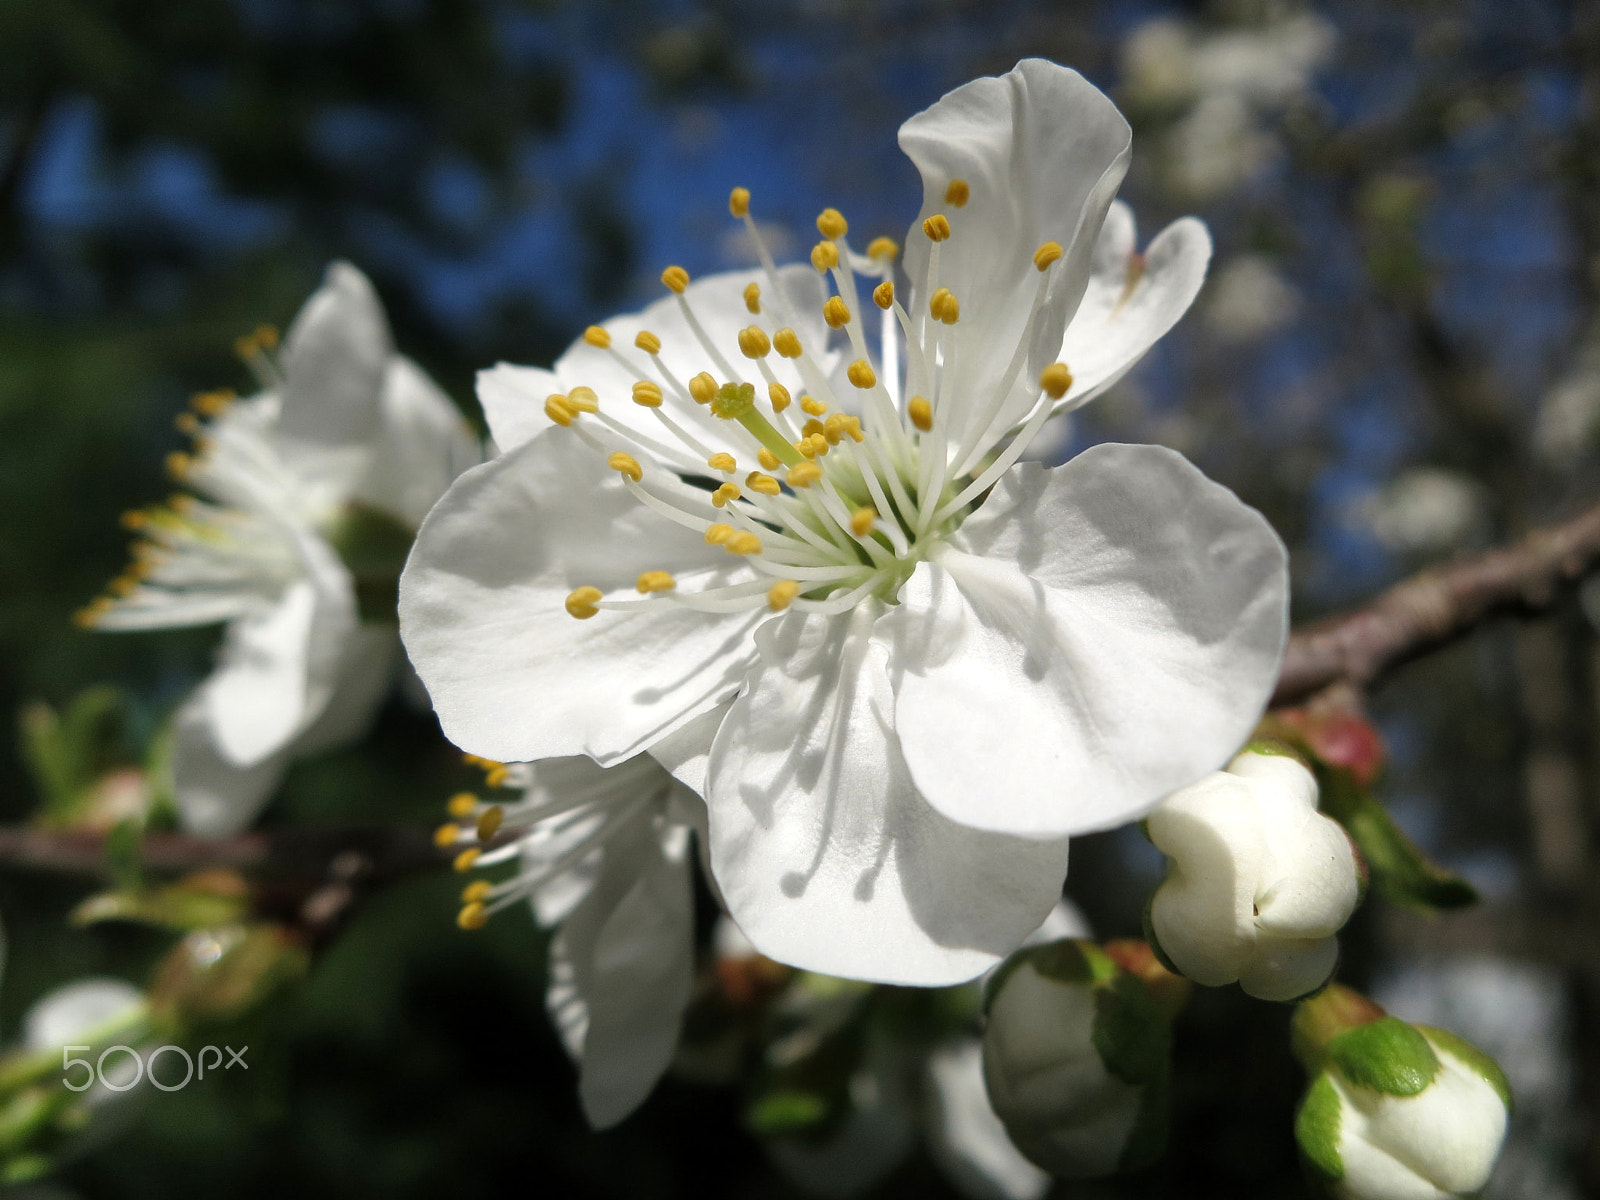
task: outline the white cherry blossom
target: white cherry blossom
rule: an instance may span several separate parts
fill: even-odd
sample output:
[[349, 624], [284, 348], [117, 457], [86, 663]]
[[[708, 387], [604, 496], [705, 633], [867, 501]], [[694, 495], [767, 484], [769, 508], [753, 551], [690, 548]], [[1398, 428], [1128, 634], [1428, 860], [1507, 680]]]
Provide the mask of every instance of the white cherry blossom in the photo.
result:
[[888, 238], [854, 251], [840, 213], [824, 210], [811, 266], [777, 267], [764, 251], [745, 190], [734, 189], [729, 208], [748, 223], [764, 267], [695, 281], [669, 267], [663, 301], [591, 329], [549, 370], [502, 365], [480, 376], [480, 394], [501, 457], [461, 477], [425, 521], [401, 584], [401, 632], [449, 737], [468, 751], [508, 762], [583, 753], [609, 765], [648, 749], [707, 798], [711, 870], [734, 919], [765, 955], [819, 972], [906, 984], [956, 983], [991, 967], [1036, 928], [1060, 895], [1069, 835], [1120, 825], [1227, 759], [1246, 738], [1272, 687], [1286, 632], [1284, 548], [1262, 518], [1168, 449], [1101, 445], [1054, 470], [1017, 462], [1045, 421], [1092, 398], [1128, 370], [1186, 309], [1203, 279], [1210, 241], [1198, 221], [1179, 220], [1138, 254], [1131, 214], [1112, 199], [1128, 163], [1130, 131], [1112, 104], [1072, 70], [1030, 59], [1008, 74], [961, 87], [903, 126], [900, 141], [923, 175], [924, 199], [904, 261], [905, 304]]
[[260, 394], [237, 401], [227, 391], [204, 394], [179, 423], [196, 437], [194, 454], [173, 454], [168, 464], [188, 491], [157, 507], [127, 514], [124, 521], [141, 536], [132, 568], [81, 615], [84, 625], [103, 630], [141, 630], [227, 622], [217, 669], [181, 706], [174, 720], [172, 787], [185, 824], [197, 832], [220, 835], [246, 826], [266, 801], [292, 759], [351, 740], [364, 730], [387, 689], [398, 648], [393, 623], [362, 621], [358, 583], [334, 543], [387, 538], [397, 566], [411, 531], [456, 475], [481, 457], [477, 440], [449, 399], [413, 362], [395, 353], [381, 306], [366, 276], [348, 263], [335, 263], [293, 322], [279, 356], [270, 330], [244, 338], [241, 350], [263, 383]]

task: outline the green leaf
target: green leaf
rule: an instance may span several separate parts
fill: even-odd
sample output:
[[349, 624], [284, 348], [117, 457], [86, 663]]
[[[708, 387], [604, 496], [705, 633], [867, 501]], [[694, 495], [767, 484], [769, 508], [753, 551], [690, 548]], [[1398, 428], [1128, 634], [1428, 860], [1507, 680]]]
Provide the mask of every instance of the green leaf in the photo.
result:
[[803, 1091], [781, 1089], [768, 1092], [756, 1098], [746, 1109], [746, 1124], [754, 1133], [765, 1135], [793, 1134], [813, 1129], [830, 1115], [831, 1107], [823, 1096]]
[[1317, 771], [1323, 810], [1347, 830], [1367, 863], [1372, 884], [1387, 899], [1404, 906], [1421, 909], [1454, 909], [1478, 902], [1477, 892], [1463, 879], [1435, 864], [1398, 828], [1381, 802], [1368, 790], [1359, 786], [1346, 770], [1325, 767]]
[[1386, 1017], [1349, 1030], [1330, 1040], [1326, 1048], [1328, 1059], [1352, 1085], [1392, 1096], [1414, 1096], [1425, 1090], [1439, 1073], [1440, 1063], [1428, 1041], [1418, 1029], [1394, 1017]]
[[1500, 1097], [1509, 1112], [1513, 1107], [1512, 1091], [1508, 1080], [1498, 1063], [1491, 1057], [1459, 1036], [1447, 1030], [1425, 1026], [1418, 1027], [1437, 1050], [1448, 1054], [1462, 1062], [1467, 1068], [1482, 1077]]
[[1332, 1081], [1325, 1073], [1313, 1081], [1297, 1113], [1295, 1121], [1295, 1137], [1302, 1153], [1315, 1174], [1327, 1182], [1335, 1182], [1343, 1177], [1344, 1169], [1339, 1149], [1342, 1115], [1342, 1105]]
[[139, 891], [142, 886], [142, 869], [141, 848], [143, 833], [143, 821], [136, 817], [127, 817], [117, 823], [106, 836], [104, 846], [108, 870], [117, 888], [124, 891]]

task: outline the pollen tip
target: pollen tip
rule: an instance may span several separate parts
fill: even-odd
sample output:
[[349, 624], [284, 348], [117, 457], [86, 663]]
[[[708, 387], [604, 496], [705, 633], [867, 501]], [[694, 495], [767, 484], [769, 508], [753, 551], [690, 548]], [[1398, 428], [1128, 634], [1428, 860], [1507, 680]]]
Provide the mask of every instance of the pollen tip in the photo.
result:
[[837, 267], [839, 260], [838, 250], [834, 243], [830, 241], [817, 242], [810, 254], [810, 260], [814, 268], [821, 274], [833, 268]]
[[601, 326], [591, 325], [584, 330], [583, 339], [589, 346], [601, 349], [610, 348], [612, 338], [609, 332]]
[[505, 784], [509, 775], [509, 769], [505, 764], [497, 763], [488, 763], [485, 778], [485, 786], [492, 788], [499, 788]]
[[773, 345], [781, 357], [792, 359], [798, 358], [802, 353], [802, 347], [797, 335], [792, 328], [785, 327], [776, 331], [773, 337]]
[[263, 324], [257, 326], [252, 335], [261, 349], [269, 351], [275, 349], [279, 342], [279, 330], [271, 324]]
[[463, 906], [458, 915], [457, 920], [458, 927], [466, 931], [475, 931], [484, 927], [488, 920], [487, 910], [481, 902], [472, 902]]
[[504, 808], [499, 805], [494, 805], [486, 810], [479, 816], [475, 830], [479, 842], [487, 842], [492, 839], [499, 830], [504, 819]]
[[856, 509], [852, 514], [850, 522], [851, 532], [858, 538], [866, 536], [871, 530], [877, 519], [878, 514], [875, 508], [869, 504]]
[[777, 612], [787, 609], [799, 593], [800, 589], [799, 583], [794, 580], [785, 579], [774, 583], [767, 593], [767, 601], [771, 610]]
[[870, 259], [893, 261], [899, 256], [900, 245], [894, 239], [887, 237], [880, 237], [873, 240], [867, 248], [867, 254]]
[[642, 468], [635, 457], [624, 451], [611, 452], [607, 460], [607, 464], [610, 469], [619, 473], [637, 483], [642, 477]]
[[1039, 377], [1039, 387], [1053, 400], [1060, 400], [1072, 386], [1073, 378], [1066, 364], [1057, 362], [1045, 367]]
[[825, 303], [823, 307], [823, 316], [826, 323], [831, 329], [840, 329], [849, 323], [851, 315], [848, 307], [840, 296], [832, 296]]
[[634, 403], [643, 407], [652, 408], [660, 408], [665, 400], [660, 386], [654, 382], [641, 380], [632, 385], [632, 398]]
[[443, 849], [451, 846], [458, 840], [461, 832], [460, 827], [453, 823], [445, 823], [436, 828], [433, 835], [433, 840], [436, 847]]
[[922, 432], [927, 432], [931, 430], [933, 423], [933, 417], [931, 404], [925, 397], [918, 395], [911, 398], [907, 406], [907, 412], [915, 428]]
[[937, 243], [948, 239], [951, 235], [951, 229], [947, 217], [943, 214], [934, 214], [923, 222], [922, 229], [925, 235], [932, 241]]
[[453, 859], [453, 869], [463, 873], [472, 869], [483, 852], [477, 846], [464, 850]]
[[704, 539], [707, 544], [716, 545], [725, 544], [735, 533], [734, 528], [728, 524], [719, 522], [709, 525], [705, 531]]
[[690, 277], [687, 271], [680, 266], [673, 265], [664, 270], [660, 278], [663, 285], [673, 292], [681, 295], [686, 289], [690, 281]]
[[130, 531], [139, 531], [147, 527], [149, 523], [149, 517], [147, 513], [141, 510], [127, 510], [120, 515], [119, 521], [123, 528]]
[[724, 549], [731, 554], [746, 556], [760, 553], [763, 548], [763, 544], [759, 536], [749, 531], [737, 531], [723, 543]]
[[461, 903], [466, 904], [481, 903], [486, 899], [492, 890], [492, 886], [487, 880], [479, 879], [467, 884], [461, 894]]
[[828, 409], [826, 404], [809, 395], [802, 395], [800, 402], [800, 407], [808, 416], [819, 417], [827, 413]]
[[816, 226], [819, 232], [823, 237], [831, 240], [843, 237], [848, 233], [848, 223], [842, 214], [835, 208], [827, 207], [816, 217]]
[[[767, 471], [776, 471], [780, 465], [780, 461], [772, 451], [765, 447], [761, 447], [757, 453], [758, 463]], [[749, 482], [747, 478], [747, 486]]]
[[642, 329], [635, 337], [634, 344], [637, 348], [653, 356], [660, 352], [662, 344], [660, 338], [652, 332]]
[[757, 315], [761, 312], [760, 297], [760, 285], [753, 281], [745, 286], [743, 297], [747, 311], [752, 315]]
[[947, 186], [945, 194], [945, 202], [955, 208], [963, 208], [970, 198], [970, 188], [967, 180], [956, 178], [951, 180]]
[[604, 594], [598, 588], [586, 585], [573, 590], [565, 599], [564, 606], [569, 615], [581, 620], [592, 618], [599, 611], [597, 605]]
[[724, 482], [716, 488], [712, 495], [712, 502], [713, 506], [720, 509], [726, 506], [729, 502], [739, 499], [742, 493], [740, 488], [732, 482]]
[[1047, 241], [1038, 247], [1033, 256], [1033, 262], [1037, 270], [1042, 272], [1062, 257], [1064, 252], [1062, 246], [1056, 241]]
[[789, 390], [782, 384], [774, 381], [768, 385], [768, 397], [775, 414], [783, 412], [791, 403], [791, 396]]
[[677, 586], [673, 574], [663, 570], [650, 570], [640, 574], [636, 582], [636, 590], [641, 594], [648, 595], [653, 593], [671, 591]]
[[[764, 495], [773, 496], [781, 494], [781, 486], [776, 478], [770, 475], [753, 471], [746, 476], [745, 485], [751, 490]], [[773, 466], [768, 469], [777, 470], [777, 458], [772, 456]]]
[[734, 456], [726, 452], [717, 452], [708, 457], [707, 464], [711, 469], [730, 474], [737, 470], [737, 461]]
[[558, 393], [549, 395], [545, 402], [544, 409], [546, 416], [555, 423], [562, 426], [570, 426], [577, 417], [577, 409], [569, 401], [568, 396]]
[[875, 373], [869, 364], [863, 359], [858, 359], [851, 363], [847, 369], [847, 377], [852, 385], [860, 389], [869, 389], [875, 386], [877, 382]]
[[808, 487], [822, 477], [823, 469], [815, 463], [810, 461], [800, 463], [790, 467], [786, 475], [786, 480], [792, 487], [799, 488]]
[[894, 301], [894, 283], [887, 280], [876, 286], [872, 294], [874, 303], [881, 309], [886, 311], [892, 308]]
[[473, 793], [464, 791], [456, 794], [450, 798], [446, 805], [447, 811], [451, 817], [461, 820], [469, 819], [476, 810], [478, 802], [477, 796]]
[[729, 207], [730, 215], [737, 218], [742, 218], [748, 214], [751, 196], [749, 190], [743, 187], [734, 187], [729, 193]]
[[708, 372], [702, 372], [689, 379], [688, 389], [695, 402], [701, 404], [708, 404], [717, 395], [718, 386], [714, 378]]
[[759, 326], [751, 325], [740, 330], [737, 337], [739, 348], [744, 356], [753, 360], [764, 358], [771, 350], [771, 343], [767, 334]]

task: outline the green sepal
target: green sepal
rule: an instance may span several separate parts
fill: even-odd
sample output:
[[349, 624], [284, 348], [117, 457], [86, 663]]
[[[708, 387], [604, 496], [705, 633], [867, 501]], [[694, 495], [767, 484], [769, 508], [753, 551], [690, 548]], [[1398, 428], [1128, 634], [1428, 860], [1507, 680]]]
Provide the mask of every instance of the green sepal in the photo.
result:
[[1418, 1026], [1419, 1031], [1440, 1051], [1450, 1054], [1489, 1084], [1505, 1105], [1509, 1113], [1513, 1109], [1514, 1101], [1509, 1081], [1498, 1063], [1491, 1057], [1453, 1032], [1429, 1026]]
[[1159, 1072], [1144, 1084], [1134, 1122], [1118, 1161], [1118, 1170], [1123, 1172], [1138, 1170], [1153, 1164], [1162, 1156], [1167, 1146], [1171, 1103], [1171, 1062], [1164, 1058]]
[[1092, 1038], [1099, 1057], [1112, 1075], [1131, 1085], [1144, 1086], [1156, 1080], [1167, 1071], [1170, 1059], [1171, 1038], [1170, 1027], [1142, 982], [1127, 972], [1121, 972], [1108, 985], [1096, 990], [1096, 1010]]
[[1454, 909], [1478, 902], [1478, 894], [1467, 881], [1432, 862], [1397, 826], [1382, 803], [1367, 789], [1360, 786], [1347, 770], [1323, 766], [1317, 770], [1322, 809], [1341, 824], [1351, 836], [1367, 865], [1372, 885], [1387, 899], [1413, 909]]
[[1295, 1137], [1305, 1161], [1318, 1177], [1330, 1183], [1340, 1180], [1345, 1172], [1339, 1151], [1342, 1117], [1342, 1104], [1331, 1079], [1324, 1073], [1314, 1079], [1301, 1104], [1295, 1118]]
[[987, 1014], [995, 997], [1014, 972], [1026, 964], [1043, 977], [1067, 984], [1105, 984], [1115, 978], [1120, 968], [1093, 942], [1069, 938], [1016, 951], [991, 972], [984, 985], [982, 1011]]
[[822, 1124], [832, 1114], [832, 1106], [826, 1098], [816, 1093], [790, 1089], [775, 1089], [756, 1097], [745, 1109], [745, 1122], [750, 1131], [759, 1135], [780, 1135], [806, 1132]]
[[1429, 1042], [1418, 1029], [1397, 1018], [1385, 1017], [1346, 1031], [1330, 1040], [1326, 1047], [1327, 1058], [1352, 1085], [1387, 1095], [1403, 1097], [1417, 1095], [1431, 1084], [1442, 1067]]
[[117, 888], [124, 891], [137, 891], [142, 887], [143, 879], [142, 853], [143, 823], [141, 818], [129, 816], [117, 822], [106, 835], [103, 845], [108, 873]]
[[396, 516], [376, 507], [350, 501], [326, 532], [326, 536], [352, 575], [359, 613], [363, 622], [395, 623], [398, 582], [415, 537], [414, 529]]

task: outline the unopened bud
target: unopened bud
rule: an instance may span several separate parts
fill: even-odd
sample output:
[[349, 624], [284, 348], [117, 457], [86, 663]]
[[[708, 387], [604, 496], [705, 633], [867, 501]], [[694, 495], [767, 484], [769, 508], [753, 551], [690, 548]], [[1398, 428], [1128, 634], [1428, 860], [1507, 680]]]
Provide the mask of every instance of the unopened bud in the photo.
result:
[[1359, 861], [1344, 828], [1317, 811], [1318, 788], [1310, 771], [1289, 755], [1246, 751], [1229, 765], [1170, 796], [1147, 820], [1148, 836], [1170, 859], [1168, 876], [1153, 897], [1148, 918], [1155, 947], [1176, 969], [1199, 984], [1218, 987], [1237, 981], [1246, 993], [1267, 1000], [1291, 1000], [1313, 992], [1330, 978], [1339, 957], [1336, 935], [1359, 903], [1362, 881]]
[[1170, 1026], [1143, 983], [1091, 942], [1064, 940], [1017, 952], [996, 973], [988, 987], [988, 1020], [984, 1037], [984, 1071], [988, 1094], [1012, 1141], [1029, 1159], [1052, 1174], [1067, 1178], [1095, 1178], [1144, 1165], [1160, 1153], [1165, 1141], [1170, 1063]]
[[1351, 1200], [1408, 1200], [1412, 1197], [1442, 1198], [1475, 1195], [1488, 1183], [1505, 1136], [1512, 1095], [1504, 1075], [1494, 1060], [1448, 1031], [1407, 1024], [1337, 984], [1301, 1007], [1295, 1018], [1296, 1046], [1314, 1075], [1297, 1115], [1296, 1136], [1305, 1159], [1336, 1195]]

